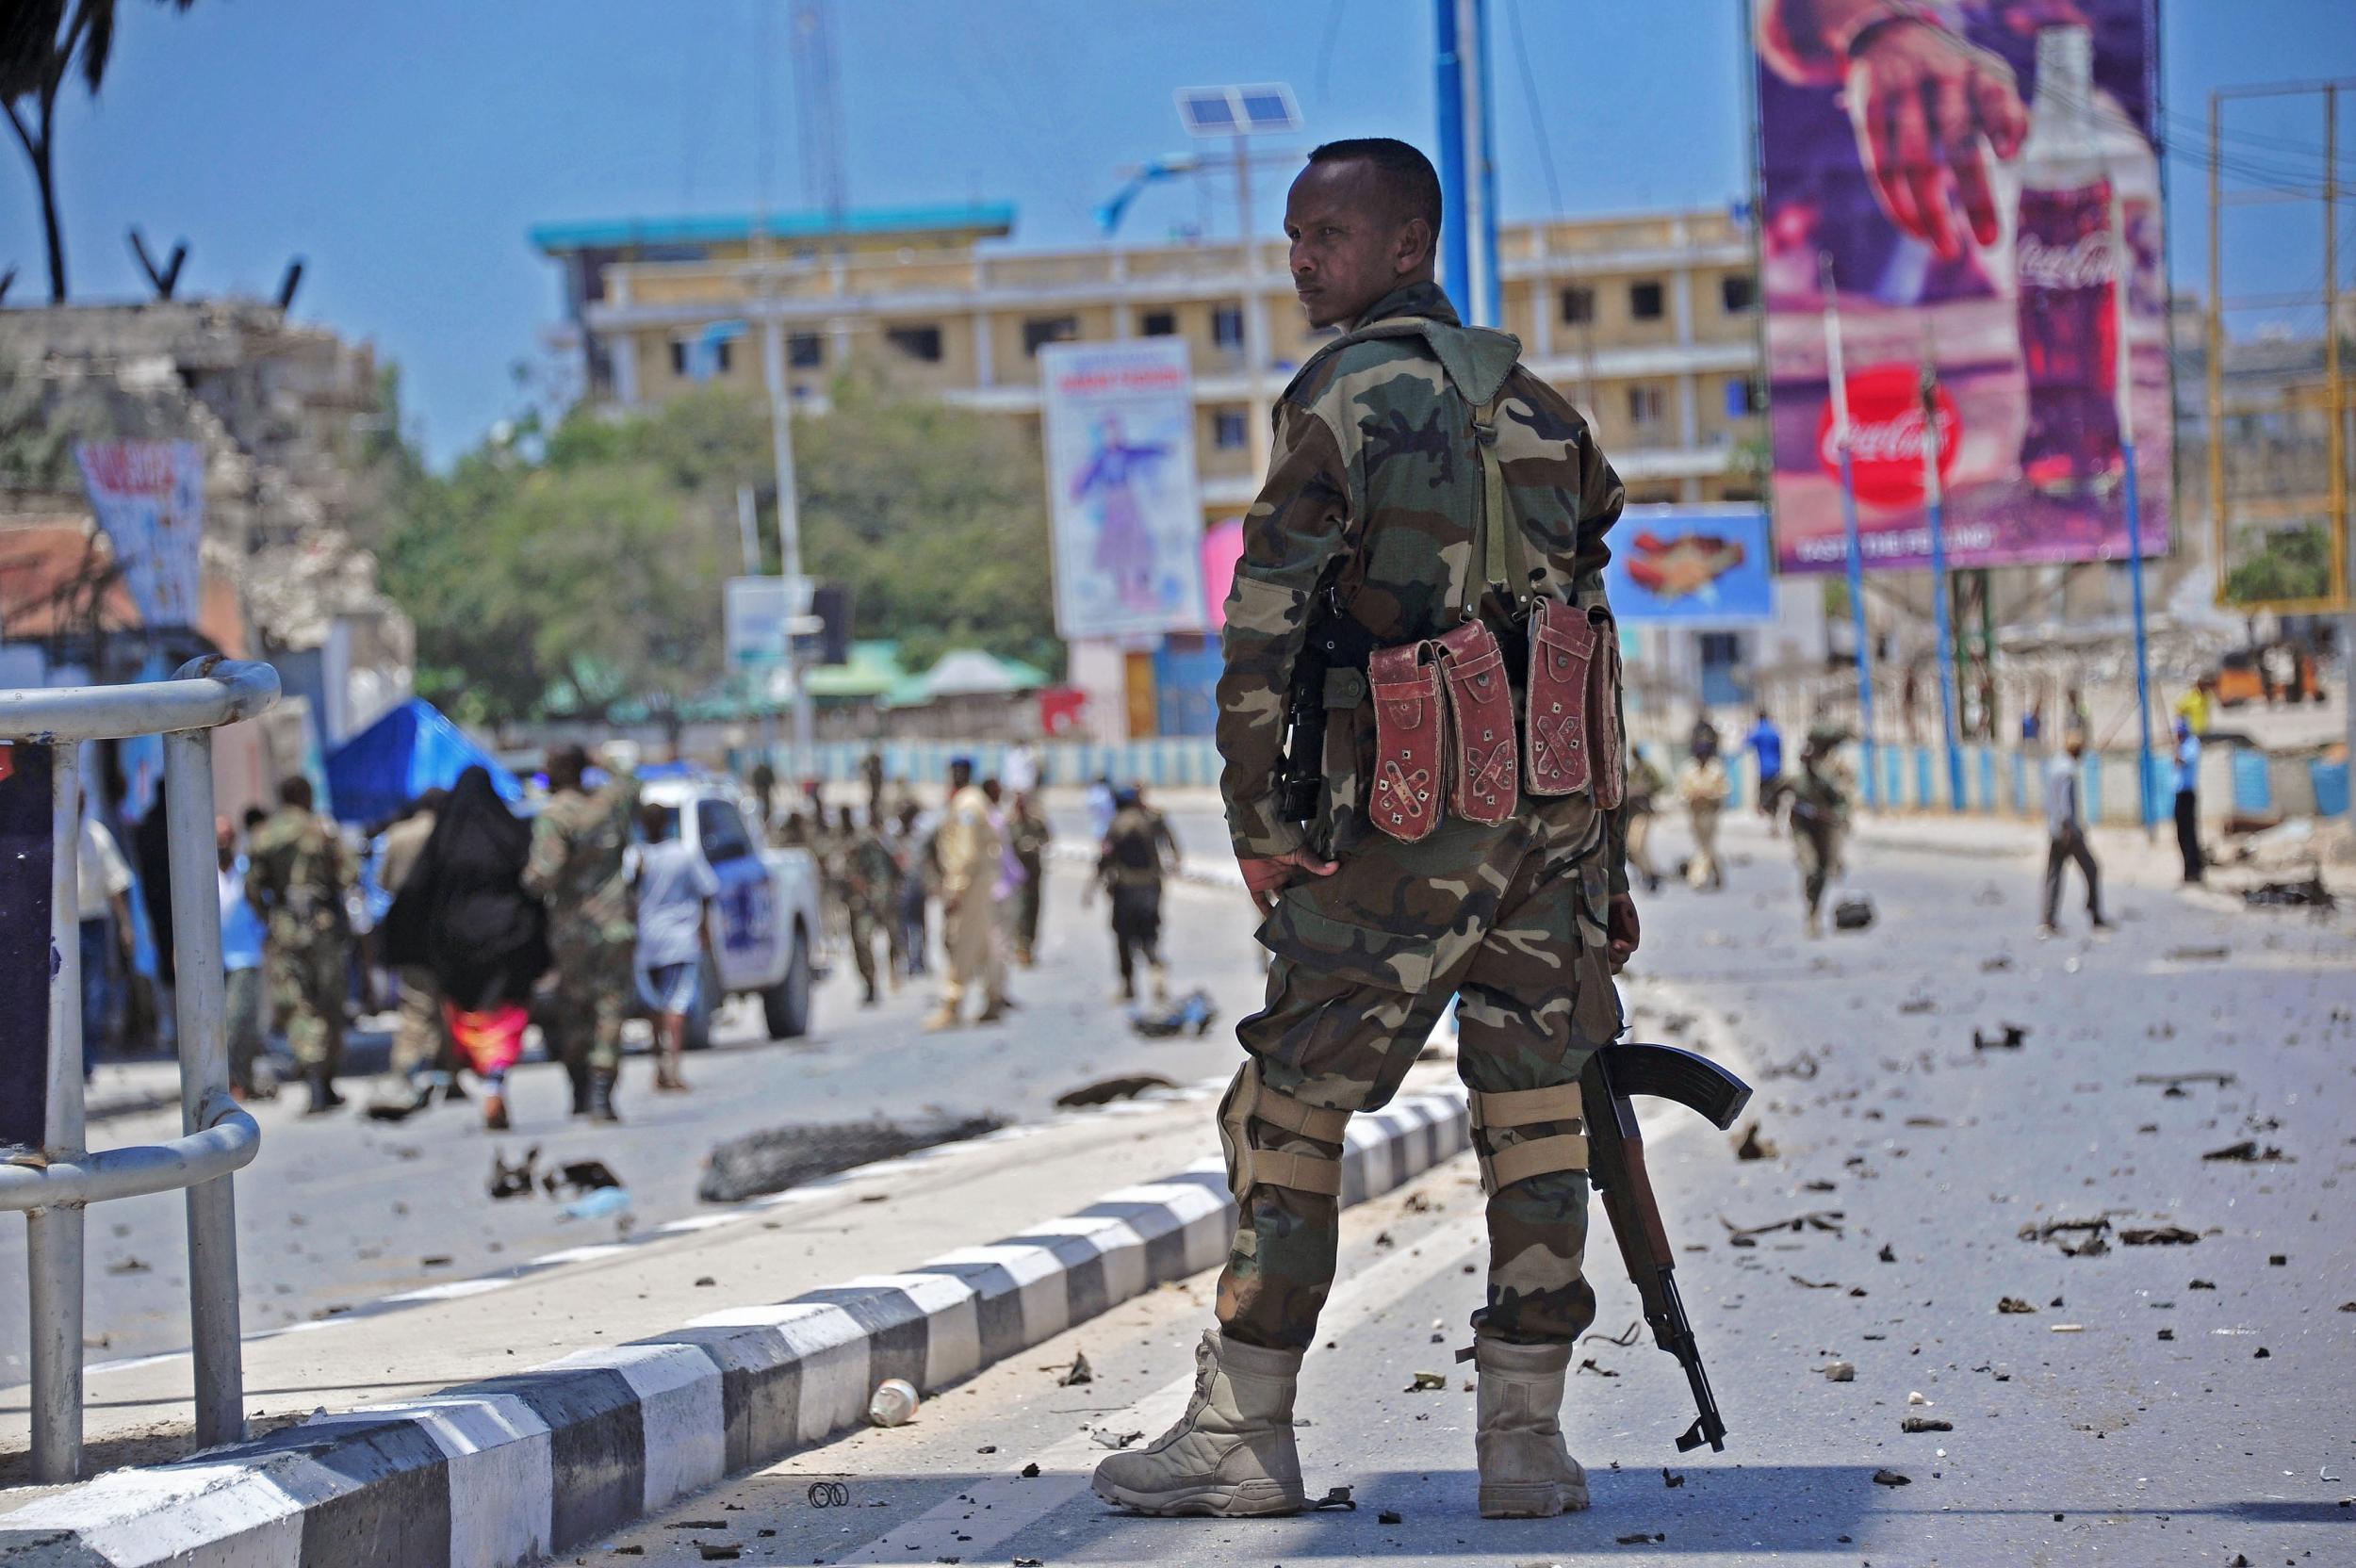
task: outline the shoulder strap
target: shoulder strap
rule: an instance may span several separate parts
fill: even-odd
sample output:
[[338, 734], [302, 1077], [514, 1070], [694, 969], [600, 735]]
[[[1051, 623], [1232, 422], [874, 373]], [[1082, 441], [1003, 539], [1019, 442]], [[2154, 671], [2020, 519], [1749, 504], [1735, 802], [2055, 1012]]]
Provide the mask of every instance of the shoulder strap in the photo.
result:
[[1481, 499], [1474, 521], [1463, 613], [1464, 620], [1477, 618], [1484, 584], [1517, 612], [1527, 605], [1527, 586], [1517, 580], [1513, 562], [1520, 537], [1510, 514], [1508, 492], [1497, 451], [1497, 421], [1505, 393], [1503, 389], [1473, 412], [1470, 425], [1481, 472]]

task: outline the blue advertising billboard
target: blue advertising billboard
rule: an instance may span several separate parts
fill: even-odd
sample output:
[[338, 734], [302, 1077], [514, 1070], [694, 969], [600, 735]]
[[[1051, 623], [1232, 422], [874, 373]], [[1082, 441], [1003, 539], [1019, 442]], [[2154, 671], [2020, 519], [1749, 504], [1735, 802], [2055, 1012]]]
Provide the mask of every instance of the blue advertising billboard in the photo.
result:
[[1764, 512], [1749, 507], [1699, 505], [1640, 505], [1628, 507], [1609, 536], [1612, 555], [1604, 573], [1612, 612], [1623, 625], [1663, 624], [1707, 627], [1764, 623], [1773, 617], [1768, 520]]

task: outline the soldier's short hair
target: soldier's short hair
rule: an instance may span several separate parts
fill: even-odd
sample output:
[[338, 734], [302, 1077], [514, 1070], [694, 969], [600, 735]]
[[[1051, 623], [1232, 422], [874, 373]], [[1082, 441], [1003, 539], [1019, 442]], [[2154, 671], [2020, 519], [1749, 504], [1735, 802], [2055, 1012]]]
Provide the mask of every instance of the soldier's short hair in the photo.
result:
[[1437, 174], [1431, 161], [1412, 144], [1391, 138], [1361, 138], [1330, 141], [1314, 149], [1307, 159], [1312, 164], [1358, 160], [1371, 165], [1402, 220], [1421, 217], [1429, 226], [1436, 242], [1443, 221], [1443, 197]]
[[311, 783], [306, 776], [293, 775], [280, 781], [277, 787], [277, 797], [282, 805], [305, 809], [313, 806], [315, 797]]
[[576, 785], [581, 781], [587, 770], [588, 759], [585, 748], [577, 743], [564, 743], [552, 747], [546, 756], [545, 769], [551, 786], [558, 787]]

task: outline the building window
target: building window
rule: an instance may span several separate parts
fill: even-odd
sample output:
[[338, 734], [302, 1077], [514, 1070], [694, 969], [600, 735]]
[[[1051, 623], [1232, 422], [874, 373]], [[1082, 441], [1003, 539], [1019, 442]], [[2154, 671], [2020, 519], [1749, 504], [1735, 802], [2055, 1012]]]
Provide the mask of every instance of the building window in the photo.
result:
[[1631, 283], [1629, 290], [1630, 313], [1632, 318], [1639, 320], [1660, 319], [1662, 316], [1664, 308], [1664, 286], [1658, 281]]
[[684, 379], [727, 375], [731, 370], [733, 343], [726, 339], [701, 342], [684, 339], [672, 339], [669, 345], [671, 369], [675, 376]]
[[1047, 344], [1073, 339], [1078, 335], [1077, 318], [1070, 316], [1027, 318], [1023, 324], [1023, 340], [1026, 356], [1036, 357], [1041, 348]]
[[1628, 387], [1628, 419], [1632, 425], [1642, 427], [1661, 420], [1663, 415], [1664, 400], [1661, 391], [1658, 386], [1638, 384]]
[[1562, 288], [1560, 295], [1561, 318], [1564, 325], [1591, 325], [1595, 318], [1595, 292], [1592, 287], [1581, 286]]
[[1730, 419], [1739, 419], [1762, 410], [1762, 402], [1758, 383], [1750, 377], [1736, 377], [1728, 379], [1725, 390], [1726, 416]]
[[1213, 416], [1214, 447], [1221, 450], [1235, 450], [1245, 449], [1249, 443], [1247, 415], [1240, 410], [1217, 410]]
[[823, 338], [818, 335], [813, 333], [797, 333], [789, 335], [787, 346], [789, 366], [797, 368], [813, 368], [821, 366], [824, 361]]
[[1720, 283], [1723, 307], [1728, 315], [1748, 313], [1756, 308], [1758, 297], [1756, 281], [1752, 276], [1739, 274], [1723, 276]]
[[1222, 350], [1240, 350], [1244, 344], [1244, 318], [1241, 307], [1220, 306], [1212, 311], [1212, 334], [1214, 345]]
[[670, 368], [674, 376], [684, 378], [688, 373], [690, 346], [685, 340], [672, 339], [669, 345]]
[[942, 334], [940, 326], [927, 324], [889, 327], [885, 329], [885, 340], [902, 354], [910, 359], [926, 363], [939, 363], [942, 358]]
[[1175, 315], [1171, 310], [1149, 310], [1142, 315], [1140, 335], [1147, 337], [1156, 337], [1175, 335], [1177, 329]]

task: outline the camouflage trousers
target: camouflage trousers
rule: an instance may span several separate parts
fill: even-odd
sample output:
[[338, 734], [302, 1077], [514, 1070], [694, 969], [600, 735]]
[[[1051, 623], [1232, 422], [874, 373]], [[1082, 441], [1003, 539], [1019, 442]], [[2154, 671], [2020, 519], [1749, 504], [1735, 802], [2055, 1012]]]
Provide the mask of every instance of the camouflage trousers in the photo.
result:
[[1794, 822], [1792, 838], [1795, 862], [1801, 877], [1807, 913], [1812, 916], [1818, 914], [1830, 874], [1840, 861], [1840, 846], [1837, 829], [1805, 827]]
[[875, 947], [879, 940], [886, 942], [887, 961], [896, 956], [898, 945], [894, 921], [866, 898], [854, 896], [847, 903], [848, 937], [855, 967], [868, 998], [877, 994], [878, 973]]
[[399, 1019], [391, 1049], [389, 1073], [400, 1080], [430, 1069], [449, 1069], [454, 1065], [454, 1048], [441, 1011], [441, 993], [433, 971], [422, 966], [403, 966], [398, 972], [400, 990]]
[[[1302, 1105], [1340, 1111], [1377, 1110], [1389, 1102], [1451, 997], [1458, 999], [1459, 1072], [1473, 1091], [1492, 1094], [1573, 1085], [1591, 1052], [1618, 1035], [1623, 1023], [1601, 948], [1607, 891], [1595, 816], [1581, 800], [1536, 805], [1494, 828], [1455, 819], [1415, 845], [1379, 837], [1343, 860], [1337, 873], [1289, 887], [1258, 935], [1273, 955], [1264, 1008], [1237, 1025], [1265, 1089]], [[1593, 1320], [1596, 1303], [1582, 1272], [1590, 1185], [1584, 1170], [1545, 1170], [1501, 1186], [1486, 1201], [1490, 1251], [1485, 1304], [1472, 1315], [1475, 1328], [1517, 1343], [1571, 1343]], [[1338, 1199], [1265, 1181], [1238, 1195], [1238, 1224], [1218, 1295], [1221, 1328], [1243, 1342], [1290, 1351], [1308, 1348], [1335, 1271]], [[1251, 1150], [1337, 1160], [1344, 1145], [1254, 1118], [1243, 1128]], [[1584, 1130], [1573, 1122], [1539, 1121], [1476, 1131], [1479, 1151], [1492, 1157], [1524, 1142]]]
[[323, 1069], [332, 1075], [341, 1072], [347, 970], [345, 943], [329, 936], [305, 943], [270, 941], [266, 956], [270, 1010], [273, 1028], [284, 1035], [296, 1060], [305, 1070]]
[[553, 1054], [569, 1065], [584, 1064], [592, 1070], [612, 1071], [619, 1070], [622, 1054], [622, 1026], [632, 1004], [635, 989], [633, 940], [593, 940], [557, 943], [553, 948], [555, 986], [548, 1010], [548, 1026], [555, 1037]]

